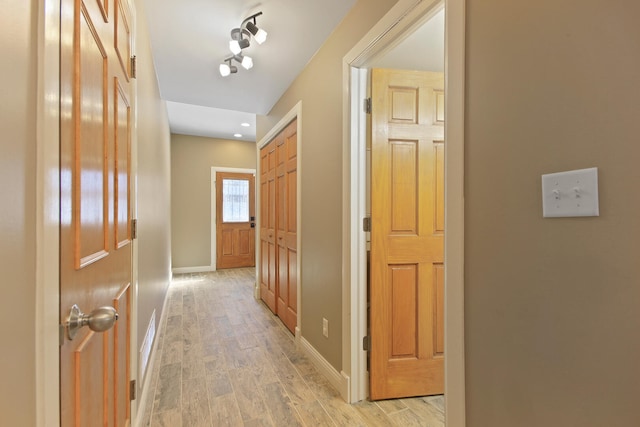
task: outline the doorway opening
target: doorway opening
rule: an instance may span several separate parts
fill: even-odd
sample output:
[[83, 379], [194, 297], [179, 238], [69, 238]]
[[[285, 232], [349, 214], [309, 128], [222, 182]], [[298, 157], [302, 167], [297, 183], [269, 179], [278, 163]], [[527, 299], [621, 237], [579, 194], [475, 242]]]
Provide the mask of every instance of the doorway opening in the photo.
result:
[[[366, 153], [368, 118], [361, 105], [368, 95], [369, 69], [374, 66], [376, 59], [381, 58], [405, 40], [426, 22], [444, 8], [445, 33], [444, 64], [446, 103], [445, 138], [447, 142], [445, 159], [445, 219], [447, 232], [444, 244], [445, 271], [445, 288], [444, 345], [446, 357], [444, 372], [446, 426], [463, 426], [465, 415], [464, 382], [463, 261], [463, 185], [464, 77], [464, 0], [404, 1], [400, 0], [378, 24], [345, 56], [343, 64], [343, 81], [350, 90], [344, 93], [345, 116], [344, 193], [345, 266], [343, 280], [343, 374], [348, 380], [348, 390], [344, 398], [353, 403], [368, 397], [367, 353], [363, 349], [363, 341], [366, 342], [368, 313], [367, 300], [367, 240], [362, 228], [363, 218], [367, 217], [368, 192], [366, 166], [369, 160]], [[414, 55], [420, 53], [421, 45], [417, 45]]]

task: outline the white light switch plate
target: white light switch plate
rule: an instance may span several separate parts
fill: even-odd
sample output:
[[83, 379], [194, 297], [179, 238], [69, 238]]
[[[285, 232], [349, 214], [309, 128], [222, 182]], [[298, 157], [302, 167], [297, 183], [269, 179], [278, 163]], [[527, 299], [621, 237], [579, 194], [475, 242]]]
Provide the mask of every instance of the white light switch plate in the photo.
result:
[[598, 185], [598, 174], [597, 168], [583, 169], [542, 175], [543, 217], [570, 217], [599, 216]]

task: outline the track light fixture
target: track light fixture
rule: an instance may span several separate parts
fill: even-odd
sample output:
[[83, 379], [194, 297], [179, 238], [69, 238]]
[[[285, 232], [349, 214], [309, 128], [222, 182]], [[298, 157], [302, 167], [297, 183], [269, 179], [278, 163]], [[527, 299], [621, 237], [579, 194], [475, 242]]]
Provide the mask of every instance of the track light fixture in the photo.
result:
[[242, 21], [241, 26], [231, 30], [231, 40], [229, 43], [229, 48], [233, 55], [224, 59], [224, 61], [219, 67], [220, 75], [227, 76], [237, 72], [237, 67], [231, 64], [233, 59], [241, 64], [247, 71], [253, 67], [253, 61], [251, 57], [243, 55], [242, 51], [250, 46], [250, 42], [251, 36], [259, 44], [265, 43], [267, 36], [267, 32], [262, 29], [257, 27], [255, 19], [263, 13], [259, 12]]

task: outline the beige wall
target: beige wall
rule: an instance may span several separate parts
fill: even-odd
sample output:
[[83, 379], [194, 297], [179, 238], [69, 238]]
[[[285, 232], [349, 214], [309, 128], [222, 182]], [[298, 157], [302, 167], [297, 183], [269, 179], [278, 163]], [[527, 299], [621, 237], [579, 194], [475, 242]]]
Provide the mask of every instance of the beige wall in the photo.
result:
[[2, 297], [0, 301], [0, 334], [3, 344], [0, 353], [0, 416], [2, 425], [35, 425], [35, 298], [36, 200], [36, 127], [37, 23], [39, 2], [35, 0], [25, 0], [17, 2], [2, 1], [3, 23], [0, 27], [0, 74], [4, 83], [0, 91], [2, 98], [0, 105], [0, 128], [2, 132], [2, 141], [0, 145], [0, 264]]
[[217, 139], [175, 134], [171, 134], [171, 171], [172, 259], [172, 268], [206, 267], [211, 265], [211, 167], [221, 167], [251, 169], [256, 169], [256, 142]]
[[[640, 3], [634, 0], [596, 1], [557, 1], [467, 0], [467, 78], [465, 196], [465, 290], [467, 427], [582, 426], [640, 426], [640, 357], [640, 181], [638, 123], [640, 116], [640, 54]], [[540, 174], [594, 166], [599, 168], [600, 218], [542, 219]]]
[[[395, 4], [396, 0], [359, 0], [343, 21], [267, 116], [258, 116], [257, 121], [258, 140], [264, 136], [298, 101], [302, 100], [301, 169], [302, 212], [301, 217], [302, 257], [301, 262], [302, 334], [339, 372], [342, 367], [341, 329], [342, 265], [342, 102], [342, 61], [344, 56], [385, 13]], [[330, 335], [328, 339], [322, 336], [322, 317], [329, 319]]]
[[[171, 279], [170, 202], [170, 135], [165, 102], [161, 100], [149, 44], [147, 24], [143, 1], [138, 1], [136, 35], [137, 77], [135, 81], [137, 86], [137, 180], [138, 190], [137, 211], [138, 225], [138, 322], [137, 327], [138, 341], [136, 346], [137, 352], [141, 348], [153, 311], [156, 311], [156, 330], [157, 332], [165, 296]], [[143, 386], [143, 378], [139, 377], [138, 385]]]

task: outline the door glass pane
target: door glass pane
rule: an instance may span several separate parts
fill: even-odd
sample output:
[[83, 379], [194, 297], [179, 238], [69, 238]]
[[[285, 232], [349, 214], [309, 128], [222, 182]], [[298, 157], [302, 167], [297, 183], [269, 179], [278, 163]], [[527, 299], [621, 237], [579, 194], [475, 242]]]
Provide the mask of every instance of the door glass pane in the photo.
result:
[[223, 179], [223, 184], [222, 188], [223, 196], [223, 222], [249, 222], [249, 180], [227, 179]]

